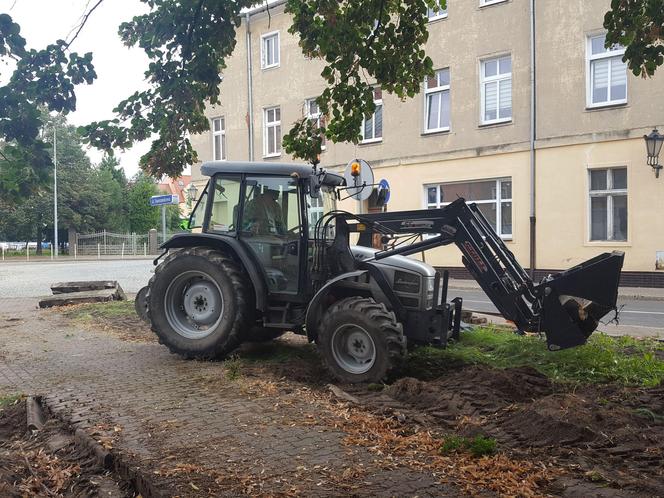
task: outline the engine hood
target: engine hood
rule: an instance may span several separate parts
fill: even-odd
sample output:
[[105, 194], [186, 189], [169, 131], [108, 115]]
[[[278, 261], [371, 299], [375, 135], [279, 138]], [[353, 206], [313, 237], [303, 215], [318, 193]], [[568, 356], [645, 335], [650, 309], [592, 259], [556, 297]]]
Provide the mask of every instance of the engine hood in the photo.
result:
[[[421, 261], [404, 256], [395, 255], [375, 262], [378, 265], [382, 265], [391, 267], [397, 269], [409, 270], [417, 273], [425, 277], [435, 277], [435, 269], [431, 266]], [[362, 246], [351, 246], [350, 248], [355, 259], [362, 261], [373, 257], [378, 250]]]

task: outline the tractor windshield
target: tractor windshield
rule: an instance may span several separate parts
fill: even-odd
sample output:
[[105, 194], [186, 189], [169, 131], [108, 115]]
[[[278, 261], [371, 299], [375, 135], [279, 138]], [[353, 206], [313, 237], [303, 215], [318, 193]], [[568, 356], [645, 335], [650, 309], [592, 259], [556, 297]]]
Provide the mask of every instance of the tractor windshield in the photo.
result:
[[200, 229], [203, 224], [204, 216], [207, 202], [208, 192], [208, 186], [207, 184], [201, 196], [198, 199], [194, 207], [191, 212], [188, 222], [187, 229]]
[[329, 226], [324, 237], [322, 235], [323, 227], [318, 226], [321, 219], [326, 213], [336, 210], [336, 194], [333, 187], [326, 186], [322, 186], [319, 197], [311, 197], [308, 193], [306, 197], [309, 228], [309, 234], [310, 238], [317, 238], [317, 229], [319, 233], [318, 237], [322, 238], [329, 238], [333, 237], [333, 227]]

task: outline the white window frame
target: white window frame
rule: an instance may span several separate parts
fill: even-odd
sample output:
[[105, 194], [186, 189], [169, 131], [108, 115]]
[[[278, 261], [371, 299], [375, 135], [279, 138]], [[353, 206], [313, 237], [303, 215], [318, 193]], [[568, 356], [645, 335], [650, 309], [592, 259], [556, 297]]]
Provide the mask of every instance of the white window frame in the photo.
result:
[[[447, 8], [448, 6], [447, 3], [444, 10], [441, 9], [436, 12], [429, 8], [428, 7], [427, 12], [428, 22], [432, 22], [438, 20], [443, 19], [448, 17], [448, 12]], [[440, 0], [437, 1], [438, 5], [440, 6]], [[450, 0], [446, 0], [449, 2]]]
[[[593, 39], [604, 36], [606, 34], [594, 34], [586, 36], [586, 108], [597, 108], [625, 104], [628, 102], [628, 70], [625, 66], [625, 98], [611, 100], [611, 94], [612, 60], [619, 57], [621, 62], [625, 52], [625, 48], [621, 46], [617, 49], [610, 49], [600, 54], [592, 54], [592, 43]], [[609, 58], [608, 81], [607, 94], [608, 100], [604, 102], [593, 103], [593, 93], [594, 66], [593, 62]]]
[[[365, 124], [367, 120], [366, 118], [363, 118], [362, 123], [361, 133], [362, 137], [361, 144], [365, 144], [382, 142], [383, 138], [384, 126], [384, 110], [382, 96], [382, 88], [381, 91], [381, 98], [376, 100], [375, 94], [376, 88], [374, 88], [374, 103], [376, 106], [376, 110], [371, 118], [372, 122], [372, 138], [366, 139], [365, 136]], [[380, 106], [382, 115], [382, 121], [381, 136], [376, 138], [376, 123], [375, 116], [379, 106]]]
[[[513, 63], [511, 59], [511, 54], [505, 54], [503, 55], [491, 57], [480, 60], [480, 115], [480, 121], [481, 125], [485, 125], [511, 122], [514, 114], [513, 85], [512, 77], [513, 73]], [[496, 112], [497, 118], [490, 120], [485, 119], [486, 114], [485, 109], [486, 104], [485, 97], [485, 85], [492, 82], [497, 82], [497, 105]], [[501, 82], [510, 80], [511, 117], [499, 118], [500, 110], [500, 88]], [[485, 77], [485, 65], [492, 61], [496, 61], [497, 67], [497, 74], [493, 76]], [[500, 60], [508, 57], [510, 58], [510, 73], [499, 73], [500, 69]]]
[[[261, 35], [261, 69], [268, 69], [275, 68], [280, 66], [280, 35], [279, 31], [274, 31]], [[272, 64], [268, 64], [266, 58], [267, 57], [266, 50], [266, 46], [267, 40], [275, 37], [275, 41], [274, 52], [275, 60]]]
[[482, 7], [496, 4], [505, 2], [508, 0], [480, 0], [480, 7]]
[[[279, 110], [280, 116], [281, 117], [281, 111], [280, 106], [271, 106], [263, 109], [263, 158], [277, 157], [281, 156], [281, 147], [282, 149], [281, 139], [277, 140], [277, 136], [281, 137], [281, 119], [270, 122], [267, 122], [268, 112], [272, 110], [275, 111], [275, 118], [276, 116], [276, 110]], [[273, 153], [268, 150], [269, 143], [268, 138], [268, 133], [274, 133], [275, 137], [275, 147], [276, 149]], [[277, 128], [279, 129], [279, 133], [276, 132]]]
[[[323, 116], [321, 113], [317, 103], [316, 102], [316, 98], [309, 98], [305, 99], [304, 106], [304, 113], [306, 118], [316, 122], [316, 126], [320, 128]], [[315, 103], [319, 111], [315, 113], [311, 113], [310, 106], [311, 102]], [[323, 136], [323, 142], [322, 140], [321, 150], [326, 150], [326, 143], [325, 136]]]
[[[496, 233], [504, 240], [513, 240], [514, 216], [515, 213], [513, 200], [514, 196], [514, 185], [512, 177], [502, 177], [500, 178], [476, 179], [463, 181], [425, 184], [423, 190], [423, 204], [425, 209], [432, 209], [445, 207], [455, 200], [454, 199], [447, 201], [441, 202], [440, 195], [440, 187], [457, 183], [482, 183], [491, 181], [495, 182], [496, 198], [484, 200], [468, 200], [469, 203], [484, 204], [496, 204]], [[512, 204], [512, 233], [502, 233], [502, 204], [508, 202]], [[502, 182], [512, 182], [512, 196], [508, 198], [502, 198]], [[428, 198], [428, 189], [436, 186], [436, 203], [429, 203]]]
[[[613, 167], [588, 168], [588, 226], [587, 239], [589, 243], [605, 243], [609, 242], [618, 243], [627, 243], [629, 240], [629, 231], [630, 227], [629, 216], [629, 196], [628, 192], [629, 186], [629, 179], [627, 176], [627, 188], [621, 189], [613, 189], [613, 176], [610, 171], [624, 169], [627, 175], [627, 166], [611, 166]], [[607, 197], [607, 238], [603, 239], [592, 239], [592, 197]], [[614, 228], [613, 209], [613, 196], [625, 196], [627, 199], [627, 233], [625, 239], [613, 239]], [[598, 171], [605, 171], [607, 178], [607, 187], [603, 190], [592, 190], [591, 176], [592, 172]]]
[[[450, 122], [446, 127], [428, 128], [429, 106], [429, 95], [437, 93], [443, 93], [445, 92], [450, 93], [450, 83], [432, 88], [428, 88], [428, 77], [424, 83], [424, 114], [423, 133], [425, 134], [449, 131], [450, 129]], [[439, 71], [447, 70], [449, 79], [451, 82], [451, 76], [449, 68], [442, 68], [435, 71], [437, 80]], [[451, 94], [450, 96], [450, 120], [451, 122]], [[439, 119], [441, 114], [439, 108]], [[442, 98], [441, 100], [441, 106], [442, 104]]]
[[[225, 120], [225, 116], [219, 116], [212, 119], [211, 125], [212, 133], [212, 160], [226, 160], [226, 139]], [[217, 159], [216, 154], [215, 139], [218, 135], [220, 138], [221, 153], [219, 155], [220, 159]], [[216, 121], [220, 123], [220, 130], [218, 131], [215, 130], [215, 125]]]

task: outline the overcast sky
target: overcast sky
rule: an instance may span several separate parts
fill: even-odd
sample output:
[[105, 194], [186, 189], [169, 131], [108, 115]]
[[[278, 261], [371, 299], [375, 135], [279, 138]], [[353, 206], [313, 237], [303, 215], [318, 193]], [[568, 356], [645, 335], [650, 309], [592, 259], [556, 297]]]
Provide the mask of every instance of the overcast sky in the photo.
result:
[[[67, 117], [72, 124], [81, 125], [94, 121], [113, 117], [112, 110], [118, 103], [136, 90], [146, 87], [143, 74], [149, 61], [141, 49], [129, 49], [122, 44], [117, 34], [119, 24], [147, 11], [146, 6], [137, 0], [105, 0], [94, 12], [70, 49], [79, 53], [93, 52], [93, 61], [98, 77], [91, 86], [81, 85], [76, 87], [77, 111]], [[72, 31], [79, 23], [86, 8], [95, 4], [95, 0], [0, 0], [0, 12], [8, 13], [21, 27], [21, 32], [30, 48], [41, 48], [58, 39], [69, 39]], [[149, 149], [149, 142], [144, 142], [123, 153], [115, 151], [128, 176], [134, 175], [138, 170], [139, 157]], [[93, 162], [99, 162], [102, 154], [93, 148], [87, 151]]]

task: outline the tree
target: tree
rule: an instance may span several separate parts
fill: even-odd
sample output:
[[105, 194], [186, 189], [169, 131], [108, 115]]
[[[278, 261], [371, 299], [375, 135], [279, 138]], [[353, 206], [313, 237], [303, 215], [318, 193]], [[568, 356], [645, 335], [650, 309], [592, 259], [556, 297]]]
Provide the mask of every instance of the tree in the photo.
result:
[[0, 87], [0, 195], [6, 203], [17, 202], [28, 197], [48, 182], [52, 164], [45, 141], [40, 138], [40, 133], [43, 128], [41, 106], [48, 110], [65, 114], [76, 109], [75, 86], [84, 83], [90, 84], [96, 76], [92, 63], [92, 53], [81, 56], [74, 52], [68, 54], [69, 44], [61, 39], [41, 50], [26, 49], [26, 40], [21, 36], [20, 27], [8, 14], [0, 14], [0, 62], [14, 69], [6, 84]]
[[135, 179], [133, 184], [130, 188], [128, 194], [128, 214], [129, 224], [131, 232], [139, 233], [143, 233], [157, 227], [159, 223], [159, 208], [150, 206], [149, 202], [151, 196], [158, 194], [158, 189], [153, 180], [140, 172]]
[[[146, 76], [151, 88], [136, 92], [117, 106], [115, 119], [92, 123], [82, 129], [91, 145], [110, 152], [114, 148], [125, 148], [154, 134], [158, 135], [149, 152], [141, 158], [141, 167], [156, 178], [165, 175], [177, 178], [185, 166], [196, 162], [197, 156], [187, 136], [208, 130], [209, 124], [204, 114], [206, 104], [219, 104], [220, 74], [236, 44], [236, 32], [243, 9], [265, 3], [255, 0], [219, 1], [142, 0], [152, 11], [120, 25], [120, 36], [126, 45], [142, 47], [151, 60]], [[286, 150], [303, 159], [315, 162], [321, 150], [321, 132], [331, 141], [359, 141], [362, 118], [375, 111], [371, 84], [376, 84], [402, 98], [411, 97], [417, 93], [425, 76], [432, 73], [432, 62], [422, 49], [427, 39], [427, 9], [446, 5], [444, 1], [430, 0], [412, 1], [392, 0], [287, 0], [286, 9], [294, 18], [289, 32], [298, 35], [305, 56], [323, 58], [325, 66], [321, 74], [328, 87], [317, 100], [322, 112], [329, 116], [326, 127], [316, 128], [306, 120], [299, 121], [284, 139]]]
[[652, 76], [657, 68], [664, 63], [664, 0], [611, 0], [611, 10], [605, 15], [604, 26], [608, 31], [606, 38], [607, 47], [616, 44], [620, 44], [626, 47], [624, 58], [632, 72], [637, 76]]

